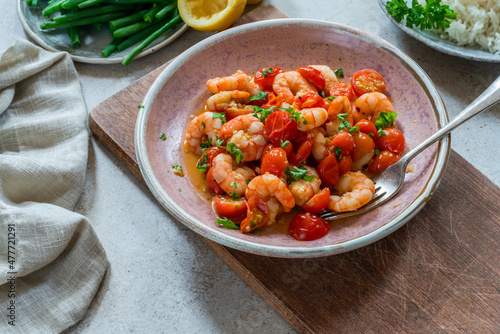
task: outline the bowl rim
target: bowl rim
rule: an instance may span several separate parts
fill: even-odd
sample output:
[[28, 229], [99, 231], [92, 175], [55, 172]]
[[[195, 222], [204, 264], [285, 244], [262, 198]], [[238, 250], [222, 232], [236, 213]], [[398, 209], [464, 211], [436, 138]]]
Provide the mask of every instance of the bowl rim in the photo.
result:
[[277, 25], [298, 25], [312, 27], [327, 27], [334, 30], [359, 36], [365, 40], [372, 43], [398, 60], [410, 71], [426, 92], [436, 117], [436, 125], [438, 129], [448, 122], [448, 116], [442, 99], [437, 89], [430, 79], [420, 66], [407, 55], [388, 42], [379, 37], [355, 28], [327, 21], [308, 19], [294, 19], [286, 18], [260, 21], [232, 28], [207, 38], [191, 47], [175, 59], [166, 67], [152, 84], [144, 98], [138, 114], [135, 130], [135, 150], [138, 164], [147, 186], [163, 207], [174, 217], [193, 231], [221, 245], [258, 255], [287, 258], [302, 258], [326, 256], [350, 251], [368, 245], [385, 237], [401, 227], [418, 213], [435, 191], [444, 172], [449, 157], [450, 147], [449, 136], [442, 138], [438, 143], [433, 170], [423, 190], [404, 211], [377, 229], [359, 237], [339, 243], [312, 247], [295, 247], [266, 245], [237, 238], [217, 231], [219, 227], [215, 225], [211, 227], [200, 222], [177, 205], [162, 188], [151, 169], [147, 153], [145, 134], [146, 124], [151, 108], [157, 95], [171, 75], [189, 59], [201, 49], [219, 40], [251, 30], [273, 27]]

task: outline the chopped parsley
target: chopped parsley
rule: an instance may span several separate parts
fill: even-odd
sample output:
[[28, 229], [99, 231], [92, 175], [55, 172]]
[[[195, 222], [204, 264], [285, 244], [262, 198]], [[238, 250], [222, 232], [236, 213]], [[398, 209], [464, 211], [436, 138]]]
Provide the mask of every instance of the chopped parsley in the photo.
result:
[[164, 133], [161, 133], [160, 137], [159, 135], [159, 139], [163, 140], [164, 141], [167, 139], [165, 134]]
[[260, 100], [265, 100], [267, 95], [267, 93], [262, 90], [260, 90], [257, 95], [250, 97], [249, 101]]
[[275, 111], [275, 107], [273, 105], [271, 108], [267, 109], [257, 106], [253, 106], [253, 107], [255, 110], [255, 111], [252, 115], [257, 118], [263, 123], [264, 123], [267, 118], [271, 114]]
[[172, 169], [173, 169], [182, 173], [183, 172], [182, 167], [183, 166], [173, 164], [171, 165]]
[[215, 143], [217, 147], [224, 148], [226, 147], [222, 146], [223, 142], [224, 144], [224, 140], [217, 137], [216, 139], [216, 143]]
[[308, 171], [304, 166], [300, 167], [294, 166], [291, 170], [287, 167], [285, 171], [286, 174], [290, 176], [289, 183], [296, 181], [300, 179], [304, 179], [306, 181], [311, 182], [315, 179], [315, 175], [307, 175]]
[[381, 112], [379, 116], [379, 117], [375, 123], [376, 128], [378, 129], [382, 129], [388, 127], [392, 127], [397, 116], [397, 113], [393, 112]]
[[336, 146], [334, 148], [334, 152], [336, 155], [338, 161], [339, 159], [339, 162], [342, 158], [341, 152], [342, 150], [340, 147]]
[[218, 118], [222, 119], [221, 120], [221, 123], [224, 124], [226, 123], [225, 113], [213, 113], [212, 120], [214, 120]]
[[255, 234], [259, 234], [263, 232], [259, 230], [254, 230], [248, 233]]
[[235, 181], [231, 182], [230, 185], [234, 187], [236, 190], [238, 186], [238, 183]]
[[251, 182], [251, 179], [246, 179], [245, 181], [247, 185]]
[[198, 161], [196, 167], [199, 171], [203, 173], [207, 171], [208, 169], [207, 163], [208, 159], [207, 155], [205, 154], [204, 153]]
[[308, 122], [302, 114], [298, 111], [292, 108], [293, 107], [283, 108], [279, 107], [279, 109], [290, 113], [291, 114], [290, 117], [291, 120], [295, 120], [296, 122], [300, 123], [301, 118], [304, 125], [308, 124]]
[[337, 97], [335, 96], [331, 96], [327, 98], [327, 100], [332, 101]]
[[452, 20], [456, 18], [456, 13], [447, 5], [442, 5], [440, 0], [426, 0], [425, 7], [423, 6], [415, 0], [412, 1], [412, 6], [410, 9], [405, 0], [393, 0], [386, 3], [386, 9], [391, 16], [398, 22], [399, 22], [406, 18], [406, 26], [412, 28], [414, 25], [423, 29], [440, 29], [444, 31], [445, 29], [450, 27], [450, 19]]
[[274, 73], [274, 70], [271, 66], [270, 68], [264, 69], [262, 71], [264, 78], [265, 78], [269, 75]]
[[380, 154], [380, 150], [379, 149], [375, 149], [374, 152], [375, 156], [376, 155]]
[[138, 108], [140, 109], [144, 109], [144, 105], [139, 105]]
[[334, 71], [336, 76], [342, 78], [344, 77], [344, 74], [342, 69], [340, 68], [339, 68]]
[[217, 219], [214, 223], [225, 228], [232, 229], [240, 229], [233, 221], [225, 217], [226, 218], [217, 218]]
[[290, 143], [290, 141], [286, 140], [287, 141], [283, 141], [283, 139], [280, 139], [281, 144], [280, 142], [280, 144], [281, 148], [285, 149]]
[[338, 128], [339, 131], [348, 130], [350, 134], [352, 134], [357, 131], [359, 131], [359, 126], [352, 127], [346, 119], [348, 115], [348, 113], [344, 113], [342, 114], [338, 114], [337, 117], [340, 121], [340, 124]]
[[374, 134], [373, 133], [369, 133], [368, 136], [370, 137], [374, 137]]
[[242, 162], [244, 158], [243, 154], [241, 150], [237, 148], [235, 144], [231, 142], [227, 144], [226, 149], [233, 157], [235, 157], [237, 163], [238, 163]]
[[397, 116], [397, 113], [393, 112], [381, 112], [379, 117], [375, 123], [375, 125], [378, 130], [378, 136], [381, 137], [386, 135], [386, 133], [382, 130], [387, 127], [392, 127]]
[[241, 198], [240, 195], [235, 192], [232, 192], [229, 194], [232, 200], [237, 200]]
[[212, 141], [210, 137], [203, 139], [201, 145], [200, 143], [201, 151], [203, 152], [212, 146]]
[[204, 122], [201, 122], [201, 124], [205, 129], [206, 126]]

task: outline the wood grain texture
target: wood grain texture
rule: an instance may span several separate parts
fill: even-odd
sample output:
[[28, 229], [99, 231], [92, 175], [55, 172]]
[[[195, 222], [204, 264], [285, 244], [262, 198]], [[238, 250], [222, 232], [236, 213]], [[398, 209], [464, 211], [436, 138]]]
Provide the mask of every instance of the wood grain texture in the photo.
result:
[[[480, 333], [500, 333], [500, 256], [497, 243], [500, 239], [500, 189], [456, 153], [452, 151], [446, 172], [434, 196], [418, 215], [396, 232], [380, 241], [358, 250], [330, 257], [314, 259], [276, 259], [249, 254], [221, 246], [205, 238], [199, 237], [286, 321], [300, 333]], [[114, 155], [142, 181], [134, 150], [134, 129], [139, 105], [150, 85], [167, 64], [165, 64], [99, 105], [90, 114], [89, 123], [93, 132]], [[239, 19], [241, 24], [258, 20], [285, 17], [283, 13], [271, 6], [262, 6]]]

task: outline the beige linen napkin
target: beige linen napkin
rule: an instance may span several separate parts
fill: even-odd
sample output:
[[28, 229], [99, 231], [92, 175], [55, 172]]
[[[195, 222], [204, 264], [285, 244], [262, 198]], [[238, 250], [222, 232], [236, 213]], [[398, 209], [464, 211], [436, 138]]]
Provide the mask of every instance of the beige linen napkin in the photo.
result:
[[57, 333], [74, 324], [83, 317], [98, 288], [108, 266], [106, 255], [97, 237], [85, 217], [72, 211], [82, 191], [85, 177], [89, 140], [86, 110], [76, 70], [68, 54], [48, 52], [24, 40], [17, 40], [2, 56], [0, 62], [0, 285], [0, 333]]

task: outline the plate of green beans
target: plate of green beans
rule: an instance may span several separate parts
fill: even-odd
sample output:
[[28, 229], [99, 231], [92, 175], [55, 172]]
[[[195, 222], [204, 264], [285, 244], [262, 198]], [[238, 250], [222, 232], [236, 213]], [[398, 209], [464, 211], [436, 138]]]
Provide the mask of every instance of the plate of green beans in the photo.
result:
[[177, 0], [18, 0], [18, 16], [27, 34], [45, 49], [52, 51], [67, 51], [74, 61], [86, 63], [100, 64], [121, 63], [126, 66], [133, 60], [154, 52], [170, 43], [183, 33], [188, 28], [177, 11]]

